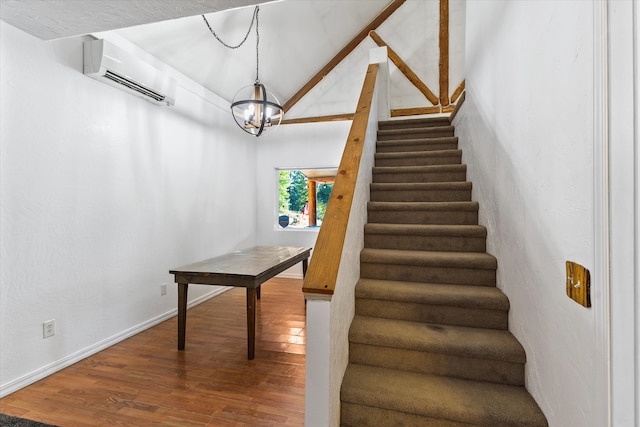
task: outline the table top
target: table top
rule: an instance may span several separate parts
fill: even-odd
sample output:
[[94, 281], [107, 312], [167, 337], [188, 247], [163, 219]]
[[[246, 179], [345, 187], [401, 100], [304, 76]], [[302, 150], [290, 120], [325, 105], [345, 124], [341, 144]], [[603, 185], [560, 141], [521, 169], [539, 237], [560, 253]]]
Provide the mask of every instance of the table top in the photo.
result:
[[[218, 277], [232, 281], [228, 284], [235, 286], [247, 286], [243, 282], [233, 283], [233, 278], [251, 278], [256, 279], [269, 278], [309, 257], [311, 248], [301, 247], [269, 246], [256, 246], [244, 250], [236, 251], [170, 270], [170, 274], [180, 275], [182, 277]], [[198, 283], [192, 282], [190, 278], [189, 283]]]

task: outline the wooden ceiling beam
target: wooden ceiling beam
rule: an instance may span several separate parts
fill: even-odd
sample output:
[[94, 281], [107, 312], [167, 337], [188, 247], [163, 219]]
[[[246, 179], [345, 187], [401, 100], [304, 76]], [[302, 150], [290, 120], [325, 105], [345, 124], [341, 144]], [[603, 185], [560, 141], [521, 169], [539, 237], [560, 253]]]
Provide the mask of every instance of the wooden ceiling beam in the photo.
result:
[[396, 109], [392, 109], [390, 113], [391, 117], [399, 117], [420, 115], [437, 114], [442, 112], [440, 106], [436, 106], [432, 107], [420, 107], [410, 108]]
[[407, 78], [434, 106], [439, 104], [439, 99], [405, 62], [375, 31], [371, 31], [369, 35], [379, 47], [387, 47], [388, 57]]
[[290, 124], [313, 123], [321, 122], [336, 121], [342, 121], [353, 120], [354, 113], [346, 113], [343, 114], [309, 117], [289, 119], [285, 119], [281, 121], [280, 125]]
[[449, 0], [440, 0], [440, 29], [439, 36], [440, 58], [439, 68], [440, 98], [440, 104], [447, 107], [450, 103], [448, 94], [449, 88]]
[[366, 38], [371, 31], [376, 29], [392, 15], [406, 0], [393, 0], [381, 13], [364, 28], [314, 76], [283, 105], [285, 113], [301, 99], [327, 75]]
[[454, 103], [455, 103], [460, 95], [461, 95], [465, 88], [465, 81], [464, 79], [453, 93], [451, 97], [451, 102]]

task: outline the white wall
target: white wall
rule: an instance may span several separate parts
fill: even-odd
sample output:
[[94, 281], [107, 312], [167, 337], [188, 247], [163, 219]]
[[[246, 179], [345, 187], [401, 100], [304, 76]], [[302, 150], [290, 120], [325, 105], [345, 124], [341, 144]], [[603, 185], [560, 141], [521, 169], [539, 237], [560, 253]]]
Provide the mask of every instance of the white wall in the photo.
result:
[[[283, 229], [277, 224], [278, 182], [276, 168], [290, 168], [294, 169], [328, 167], [337, 168], [339, 164], [352, 121], [340, 121], [309, 124], [282, 125], [275, 129], [269, 129], [256, 141], [257, 147], [257, 240], [260, 244], [269, 245], [302, 246], [314, 247], [319, 229]], [[295, 269], [301, 273], [300, 267], [296, 265]]]
[[639, 290], [640, 276], [638, 260], [639, 245], [638, 198], [638, 175], [640, 166], [638, 146], [638, 83], [638, 4], [629, 0], [609, 2], [607, 11], [608, 25], [608, 69], [610, 77], [608, 88], [609, 103], [608, 107], [608, 138], [609, 230], [610, 304], [612, 308], [610, 314], [611, 356], [611, 426], [640, 425], [640, 330], [637, 323], [640, 316]]
[[[598, 399], [597, 380], [593, 377], [601, 361], [596, 346], [594, 310], [582, 307], [565, 295], [565, 260], [572, 260], [594, 271], [593, 164], [594, 39], [593, 3], [568, 1], [544, 2], [474, 1], [466, 4], [466, 103], [455, 122], [465, 160], [469, 167], [469, 178], [474, 184], [473, 197], [480, 202], [480, 222], [488, 227], [488, 251], [498, 257], [498, 285], [510, 298], [510, 329], [525, 347], [527, 355], [526, 378], [527, 387], [546, 415], [551, 426], [600, 426], [606, 402]], [[592, 283], [592, 295], [601, 295], [603, 283]]]
[[[168, 269], [255, 243], [256, 211], [255, 138], [241, 135], [221, 100], [182, 77], [175, 108], [159, 107], [82, 75], [82, 46], [79, 38], [45, 43], [0, 22], [1, 111], [0, 130], [0, 391], [3, 395], [144, 328], [175, 312], [177, 296]], [[42, 321], [56, 319], [56, 336], [42, 339]], [[191, 299], [202, 297], [213, 288], [193, 285], [190, 292]], [[160, 283], [170, 283], [168, 296], [160, 296]]]

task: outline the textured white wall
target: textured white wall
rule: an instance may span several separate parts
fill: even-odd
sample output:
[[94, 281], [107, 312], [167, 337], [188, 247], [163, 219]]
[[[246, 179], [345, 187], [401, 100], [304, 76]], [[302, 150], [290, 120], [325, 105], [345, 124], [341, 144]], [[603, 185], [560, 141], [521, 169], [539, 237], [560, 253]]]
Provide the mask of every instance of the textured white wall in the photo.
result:
[[[594, 311], [579, 305], [565, 295], [565, 260], [573, 260], [594, 271], [593, 196], [593, 87], [593, 3], [568, 1], [546, 2], [474, 1], [466, 4], [466, 102], [456, 121], [456, 127], [474, 188], [473, 197], [481, 203], [479, 220], [489, 228], [488, 250], [498, 257], [498, 284], [511, 301], [510, 328], [524, 346], [527, 354], [526, 377], [527, 387], [542, 408], [552, 426], [600, 426], [598, 415], [606, 402], [598, 401], [594, 374], [602, 360], [597, 360]], [[600, 293], [603, 283], [594, 283], [592, 295]]]
[[[79, 38], [46, 43], [0, 22], [1, 105], [0, 138], [0, 392], [5, 393], [161, 319], [175, 308], [177, 297], [168, 269], [255, 243], [256, 209], [255, 138], [243, 138], [227, 111], [215, 105], [221, 101], [182, 77], [175, 108], [159, 107], [82, 75], [82, 46]], [[42, 321], [56, 320], [56, 336], [42, 339]], [[191, 300], [212, 291], [211, 287], [191, 286]], [[168, 296], [160, 296], [160, 283], [169, 283]], [[193, 94], [201, 90], [207, 100]]]

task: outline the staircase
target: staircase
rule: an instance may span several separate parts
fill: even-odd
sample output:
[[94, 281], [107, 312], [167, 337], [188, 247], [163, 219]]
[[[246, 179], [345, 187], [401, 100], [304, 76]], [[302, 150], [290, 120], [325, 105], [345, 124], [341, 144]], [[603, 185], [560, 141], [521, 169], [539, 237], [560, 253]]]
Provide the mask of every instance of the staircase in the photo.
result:
[[486, 229], [478, 224], [478, 203], [471, 201], [471, 183], [466, 181], [466, 165], [461, 164], [461, 152], [448, 117], [382, 122], [380, 126], [365, 236], [365, 247], [361, 254], [361, 277], [356, 287], [356, 313], [350, 329], [349, 362], [341, 388], [341, 426], [429, 426], [446, 427], [478, 425], [483, 426], [547, 426], [545, 417], [524, 386], [524, 365], [526, 358], [523, 347], [508, 330], [509, 299], [496, 287], [497, 260], [486, 252]]

